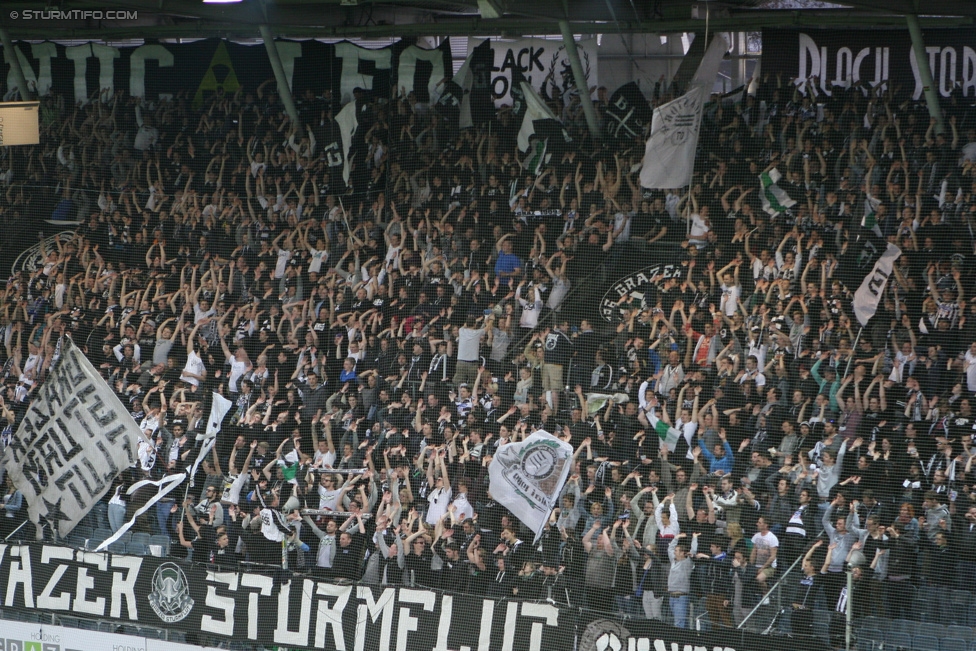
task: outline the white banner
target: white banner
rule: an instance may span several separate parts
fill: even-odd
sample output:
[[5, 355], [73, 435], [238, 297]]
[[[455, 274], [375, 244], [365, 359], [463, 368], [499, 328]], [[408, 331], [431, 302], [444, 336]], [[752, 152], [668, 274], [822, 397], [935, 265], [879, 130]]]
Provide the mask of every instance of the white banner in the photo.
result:
[[672, 189], [688, 186], [692, 177], [705, 92], [702, 87], [695, 87], [684, 95], [654, 109], [650, 138], [647, 142], [640, 177], [641, 186], [650, 189]]
[[871, 272], [862, 281], [855, 293], [853, 303], [856, 319], [864, 327], [874, 315], [876, 311], [887, 282], [893, 271], [894, 262], [901, 256], [901, 250], [889, 242], [885, 251], [875, 264]]
[[490, 491], [493, 498], [510, 511], [539, 537], [557, 501], [572, 466], [573, 447], [546, 432], [539, 430], [527, 437], [524, 441], [505, 445], [498, 449], [489, 467]]
[[39, 529], [47, 528], [61, 537], [66, 536], [108, 490], [116, 476], [137, 459], [138, 426], [112, 390], [78, 348], [66, 338], [62, 341], [60, 357], [48, 378], [40, 388], [18, 429], [5, 451], [3, 462], [6, 472], [29, 506], [28, 515]]
[[[493, 60], [490, 83], [493, 97], [497, 105], [511, 104], [511, 71], [517, 65], [523, 71], [524, 79], [538, 91], [542, 90], [544, 83], [549, 97], [553, 96], [553, 85], [564, 95], [564, 101], [568, 101], [568, 94], [576, 85], [565, 48], [561, 40], [523, 38], [509, 41], [491, 40]], [[589, 89], [598, 86], [597, 43], [595, 38], [576, 42], [580, 58]], [[475, 47], [483, 42], [479, 39], [468, 38], [468, 53], [469, 57]]]

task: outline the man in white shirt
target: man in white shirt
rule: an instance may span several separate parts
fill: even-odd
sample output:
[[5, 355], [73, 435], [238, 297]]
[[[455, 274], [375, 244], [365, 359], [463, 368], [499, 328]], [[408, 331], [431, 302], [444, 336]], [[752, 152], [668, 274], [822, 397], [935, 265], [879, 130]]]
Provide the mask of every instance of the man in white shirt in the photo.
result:
[[752, 538], [753, 547], [749, 561], [756, 567], [757, 571], [756, 581], [764, 586], [767, 581], [774, 576], [777, 565], [776, 560], [779, 544], [778, 538], [770, 531], [765, 516], [757, 519], [757, 532]]
[[458, 336], [458, 345], [456, 371], [452, 381], [456, 386], [464, 383], [473, 384], [477, 378], [478, 371], [480, 366], [480, 345], [488, 327], [491, 327], [492, 316], [486, 317], [483, 327], [477, 328], [478, 318], [469, 315], [464, 326], [459, 329]]

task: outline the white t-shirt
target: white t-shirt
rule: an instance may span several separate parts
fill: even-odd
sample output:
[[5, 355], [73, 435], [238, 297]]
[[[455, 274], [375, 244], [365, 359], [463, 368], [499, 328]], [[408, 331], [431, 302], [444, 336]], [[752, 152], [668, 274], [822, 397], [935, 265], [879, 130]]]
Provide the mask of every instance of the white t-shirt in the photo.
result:
[[429, 503], [429, 506], [425, 521], [429, 524], [436, 525], [441, 516], [445, 514], [451, 501], [452, 492], [450, 488], [446, 487], [430, 491], [427, 498]]
[[[777, 537], [770, 531], [764, 535], [758, 532], [752, 537], [752, 541], [755, 552], [755, 566], [759, 567], [765, 564], [773, 552], [772, 550], [779, 547], [779, 542]], [[771, 566], [773, 568], [778, 567], [774, 559]]]
[[[203, 375], [205, 371], [205, 366], [199, 355], [194, 351], [190, 351], [188, 355], [187, 361], [183, 371], [193, 373], [197, 375]], [[197, 378], [188, 376], [181, 374], [181, 380], [193, 386], [199, 386], [199, 381]]]
[[965, 354], [967, 382], [967, 389], [971, 392], [976, 392], [976, 356], [968, 349]]
[[721, 309], [726, 317], [733, 317], [737, 310], [740, 293], [740, 287], [735, 285], [731, 286], [727, 286], [723, 284], [721, 287]]
[[275, 279], [280, 279], [285, 276], [286, 267], [291, 257], [291, 250], [279, 249], [277, 255], [277, 259], [274, 276]]
[[230, 391], [236, 393], [240, 391], [239, 382], [246, 372], [248, 363], [237, 360], [233, 355], [228, 358], [231, 368], [228, 382]]

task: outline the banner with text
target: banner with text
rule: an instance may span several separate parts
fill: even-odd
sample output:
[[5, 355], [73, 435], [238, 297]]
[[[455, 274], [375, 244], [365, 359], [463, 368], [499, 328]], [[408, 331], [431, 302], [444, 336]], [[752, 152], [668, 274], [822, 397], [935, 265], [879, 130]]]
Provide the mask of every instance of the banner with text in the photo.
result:
[[126, 624], [191, 631], [231, 640], [300, 649], [392, 650], [405, 651], [467, 648], [506, 651], [537, 651], [572, 648], [576, 614], [545, 603], [508, 602], [418, 588], [334, 584], [309, 577], [219, 570], [169, 559], [88, 552], [38, 543], [18, 546], [0, 544], [0, 585], [6, 595], [5, 608], [38, 610], [66, 616], [111, 619]]
[[48, 529], [47, 535], [66, 536], [106, 492], [115, 478], [137, 459], [138, 426], [113, 391], [80, 350], [66, 337], [60, 345], [60, 355], [47, 379], [41, 386], [4, 453], [3, 462], [6, 472], [27, 503], [30, 520], [41, 529]]
[[[780, 73], [784, 79], [796, 79], [798, 84], [805, 82], [815, 83], [817, 92], [830, 96], [837, 87], [847, 88], [858, 83], [869, 89], [891, 83], [907, 92], [917, 101], [923, 94], [923, 85], [908, 30], [800, 30], [764, 29], [762, 35], [763, 44], [762, 73], [774, 76]], [[934, 83], [942, 97], [948, 97], [958, 86], [966, 97], [976, 96], [976, 30], [946, 30], [924, 30], [923, 38]]]
[[[491, 41], [492, 61], [490, 76], [490, 90], [497, 105], [512, 104], [511, 91], [512, 70], [517, 67], [522, 71], [524, 80], [546, 97], [554, 97], [556, 93], [562, 94], [564, 102], [568, 102], [569, 95], [577, 89], [565, 47], [561, 41], [529, 38], [523, 38], [510, 41]], [[598, 85], [597, 39], [588, 39], [577, 43], [581, 63], [590, 89]], [[482, 42], [477, 39], [468, 39], [468, 55]]]
[[[223, 92], [231, 95], [241, 88], [250, 93], [274, 75], [264, 45], [244, 45], [217, 39], [207, 39], [190, 43], [150, 43], [137, 47], [114, 47], [97, 43], [67, 46], [50, 42], [15, 44], [27, 84], [42, 96], [53, 92], [83, 103], [103, 91], [110, 93], [120, 90], [134, 96], [154, 99], [163, 94], [187, 93], [197, 107], [212, 93]], [[428, 102], [442, 78], [450, 78], [453, 70], [449, 44], [429, 51], [404, 40], [380, 49], [368, 49], [346, 41], [328, 44], [312, 40], [298, 42], [279, 40], [276, 45], [286, 77], [296, 100], [310, 89], [316, 96], [326, 89], [343, 102], [351, 101], [354, 88], [359, 87], [388, 98], [392, 89], [403, 89], [416, 94], [418, 101]], [[16, 87], [13, 70], [0, 52], [4, 74], [0, 76], [0, 86], [5, 94]]]

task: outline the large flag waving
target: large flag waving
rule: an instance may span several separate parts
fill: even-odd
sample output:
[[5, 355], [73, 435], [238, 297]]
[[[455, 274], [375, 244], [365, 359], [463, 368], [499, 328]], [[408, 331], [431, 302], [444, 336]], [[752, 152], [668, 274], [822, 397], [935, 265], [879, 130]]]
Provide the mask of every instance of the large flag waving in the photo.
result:
[[685, 187], [691, 183], [703, 108], [715, 79], [723, 57], [728, 50], [728, 43], [721, 34], [716, 34], [706, 51], [691, 83], [688, 92], [674, 100], [658, 107], [653, 111], [651, 135], [647, 142], [640, 177], [642, 187], [650, 189], [671, 189]]
[[3, 463], [7, 474], [26, 500], [30, 520], [36, 525], [38, 539], [47, 531], [56, 538], [65, 537], [103, 496], [120, 473], [137, 459], [138, 426], [110, 387], [78, 348], [67, 337], [61, 341], [60, 355], [5, 451]]
[[652, 119], [653, 111], [636, 82], [630, 82], [618, 88], [610, 97], [606, 111], [605, 130], [609, 139], [631, 139], [642, 136], [646, 125]]
[[205, 433], [197, 437], [200, 448], [192, 467], [183, 472], [168, 475], [157, 481], [147, 480], [137, 482], [127, 489], [127, 495], [132, 496], [142, 490], [151, 495], [144, 503], [137, 499], [141, 504], [126, 522], [110, 537], [97, 547], [95, 551], [102, 551], [121, 538], [136, 522], [140, 516], [150, 511], [156, 504], [188, 479], [191, 486], [199, 466], [213, 448], [223, 420], [233, 403], [217, 393], [213, 393], [211, 410]]
[[692, 177], [703, 104], [703, 89], [695, 88], [684, 95], [655, 109], [653, 113], [651, 135], [647, 142], [640, 177], [641, 186], [650, 189], [673, 189], [688, 186]]
[[856, 319], [864, 327], [876, 312], [888, 279], [892, 274], [895, 261], [900, 257], [901, 251], [898, 247], [887, 242], [881, 235], [878, 228], [863, 230], [856, 241], [849, 244], [848, 248], [841, 260], [838, 272], [840, 279], [850, 290], [854, 290], [854, 298], [853, 305]]
[[510, 511], [536, 534], [536, 541], [541, 534], [553, 508], [557, 506], [558, 498], [571, 469], [573, 452], [572, 446], [544, 431], [540, 430], [533, 433], [521, 442], [507, 444], [499, 448], [489, 466], [490, 490], [491, 496]]
[[493, 118], [495, 109], [491, 91], [493, 58], [490, 40], [485, 39], [481, 44], [474, 48], [467, 62], [470, 67], [470, 92], [466, 97], [467, 101], [467, 109], [462, 102], [460, 125], [462, 129], [471, 126], [480, 126]]

